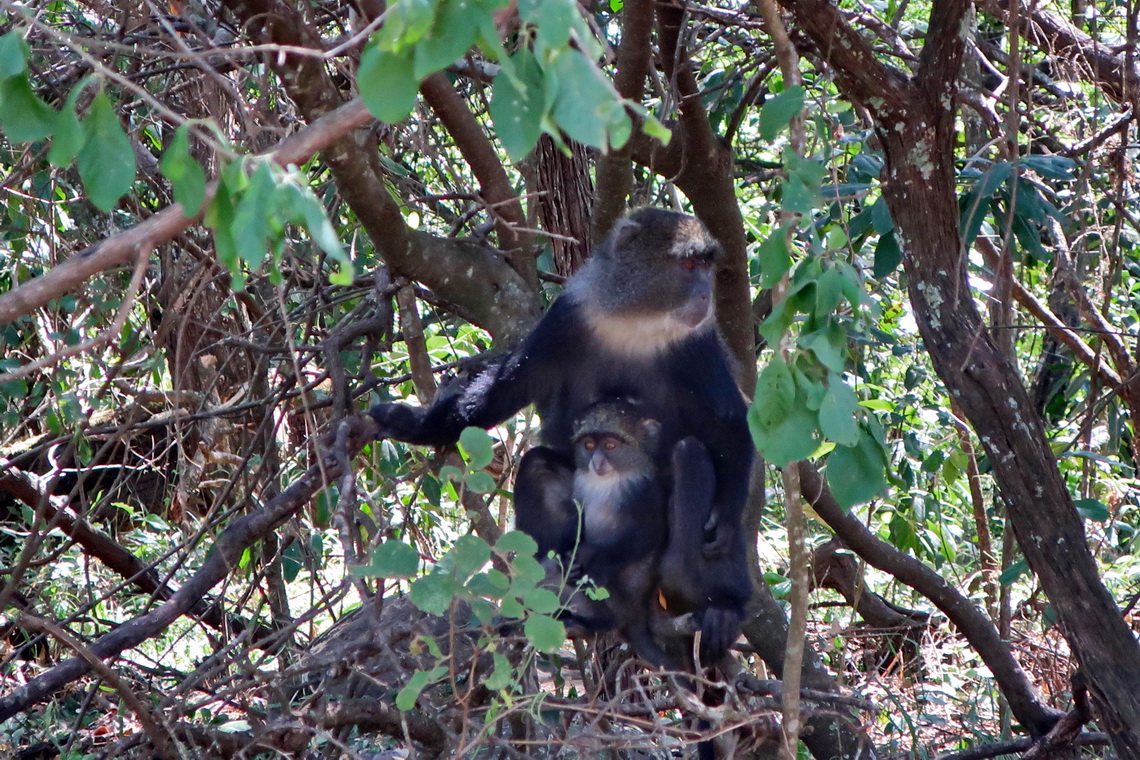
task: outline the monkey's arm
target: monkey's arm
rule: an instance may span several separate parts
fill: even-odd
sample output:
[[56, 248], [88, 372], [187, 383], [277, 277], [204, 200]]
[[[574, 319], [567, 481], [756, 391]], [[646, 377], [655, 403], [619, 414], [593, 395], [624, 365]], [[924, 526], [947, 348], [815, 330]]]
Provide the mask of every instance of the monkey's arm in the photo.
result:
[[454, 443], [464, 428], [471, 426], [488, 428], [498, 424], [535, 400], [538, 393], [555, 381], [566, 359], [566, 336], [576, 316], [575, 307], [564, 298], [559, 298], [519, 348], [489, 365], [470, 381], [459, 381], [443, 387], [430, 406], [417, 408], [401, 403], [387, 403], [374, 406], [370, 413], [380, 426], [380, 436], [419, 445], [440, 446]]

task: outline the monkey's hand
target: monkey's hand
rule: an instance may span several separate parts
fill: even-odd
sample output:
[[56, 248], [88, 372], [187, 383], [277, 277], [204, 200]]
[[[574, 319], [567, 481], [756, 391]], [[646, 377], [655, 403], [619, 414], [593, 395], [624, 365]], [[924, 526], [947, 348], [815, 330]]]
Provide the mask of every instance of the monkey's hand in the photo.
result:
[[704, 665], [716, 665], [726, 654], [739, 636], [741, 623], [743, 619], [743, 609], [709, 606], [700, 612], [701, 646], [701, 658]]
[[400, 403], [385, 403], [374, 406], [369, 413], [378, 424], [380, 429], [377, 439], [390, 438], [402, 441], [415, 442], [420, 434], [426, 414], [426, 407], [413, 407]]
[[706, 560], [714, 561], [726, 558], [739, 541], [739, 529], [726, 521], [717, 521], [714, 516], [706, 526], [706, 539], [702, 547], [702, 551]]

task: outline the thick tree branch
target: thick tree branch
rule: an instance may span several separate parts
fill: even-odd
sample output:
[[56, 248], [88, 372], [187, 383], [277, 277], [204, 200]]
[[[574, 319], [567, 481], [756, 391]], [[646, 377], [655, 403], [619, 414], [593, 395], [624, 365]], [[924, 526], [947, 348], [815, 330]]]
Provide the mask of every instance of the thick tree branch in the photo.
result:
[[[466, 317], [508, 344], [522, 337], [540, 313], [536, 284], [521, 277], [501, 256], [482, 246], [439, 238], [410, 229], [384, 183], [384, 174], [374, 142], [365, 134], [347, 134], [323, 152], [342, 197], [356, 215], [395, 276], [407, 276], [424, 284]], [[342, 97], [320, 60], [314, 68], [312, 57], [289, 55], [269, 58], [288, 94], [307, 118], [314, 121]], [[286, 3], [269, 0], [228, 0], [227, 4], [258, 42], [316, 47], [317, 42], [309, 40], [301, 18]]]
[[692, 203], [695, 212], [723, 248], [725, 256], [718, 264], [716, 278], [716, 311], [721, 330], [739, 364], [739, 383], [750, 397], [755, 382], [754, 339], [744, 226], [735, 192], [732, 151], [713, 132], [700, 98], [700, 92], [687, 51], [681, 41], [685, 18], [685, 10], [677, 5], [662, 3], [657, 6], [659, 41], [663, 66], [678, 100], [680, 115], [679, 128], [673, 133], [683, 156], [680, 172], [674, 180]]
[[[621, 11], [622, 34], [617, 53], [617, 67], [614, 86], [623, 97], [636, 103], [641, 103], [652, 54], [651, 42], [654, 18], [654, 0], [629, 0]], [[615, 223], [625, 212], [627, 200], [633, 186], [633, 175], [631, 161], [634, 140], [630, 139], [622, 148], [602, 155], [597, 160], [595, 197], [593, 205], [592, 238], [595, 244], [602, 241]]]
[[[1075, 64], [1074, 68], [1089, 82], [1095, 85], [1116, 102], [1130, 104], [1140, 79], [1140, 73], [1135, 66], [1129, 71], [1127, 62], [1102, 43], [1061, 17], [1042, 9], [1038, 4], [1032, 4], [1022, 11], [1029, 13], [1019, 26], [1023, 37], [1051, 56]], [[984, 4], [986, 10], [1007, 24], [1011, 0], [990, 0]], [[1132, 87], [1132, 94], [1126, 91]]]
[[799, 463], [800, 483], [803, 496], [846, 546], [872, 566], [882, 570], [930, 599], [962, 633], [992, 672], [1016, 719], [1033, 735], [1042, 735], [1052, 727], [1061, 715], [1042, 703], [1034, 687], [985, 613], [960, 593], [938, 573], [915, 558], [908, 556], [871, 533], [854, 515], [839, 506], [813, 464], [805, 461]]
[[845, 93], [880, 119], [896, 114], [905, 106], [910, 96], [907, 76], [879, 61], [869, 43], [853, 29], [831, 0], [780, 0], [780, 4], [794, 15], [797, 26], [814, 40], [820, 58], [834, 69], [838, 82]]

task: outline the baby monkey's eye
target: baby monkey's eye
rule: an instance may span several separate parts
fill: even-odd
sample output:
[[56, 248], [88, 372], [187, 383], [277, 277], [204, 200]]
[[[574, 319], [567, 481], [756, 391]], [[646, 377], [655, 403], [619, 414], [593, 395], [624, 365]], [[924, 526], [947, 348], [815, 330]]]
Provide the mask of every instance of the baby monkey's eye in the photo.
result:
[[618, 442], [613, 439], [607, 439], [604, 444], [606, 450], [611, 451], [617, 448]]
[[594, 451], [597, 445], [593, 438], [587, 438], [583, 440], [582, 444], [586, 451]]

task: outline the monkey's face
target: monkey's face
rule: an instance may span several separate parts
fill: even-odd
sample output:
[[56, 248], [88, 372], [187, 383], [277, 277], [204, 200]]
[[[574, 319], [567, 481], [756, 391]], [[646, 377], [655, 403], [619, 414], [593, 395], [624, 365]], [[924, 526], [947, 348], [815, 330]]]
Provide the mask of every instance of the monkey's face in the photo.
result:
[[576, 455], [576, 464], [579, 472], [588, 472], [597, 478], [607, 478], [622, 471], [629, 452], [629, 445], [616, 435], [602, 433], [594, 434], [584, 434], [577, 442]]
[[622, 324], [610, 330], [604, 323], [601, 329], [636, 336], [639, 343], [669, 343], [704, 325], [712, 315], [712, 273], [720, 247], [694, 217], [658, 209], [642, 209], [621, 222], [591, 263], [589, 274], [578, 288], [589, 293], [589, 300], [600, 308], [599, 322], [614, 320]]

